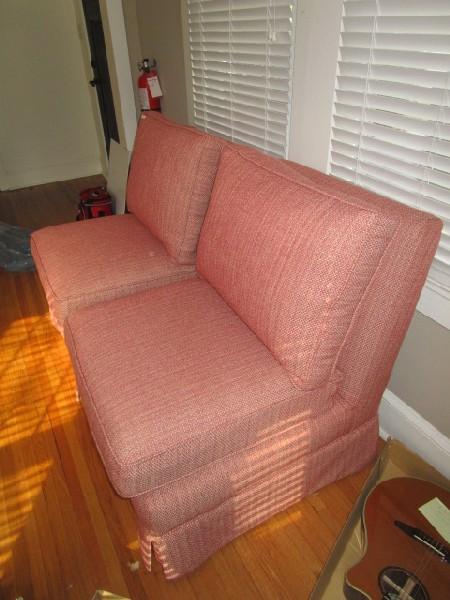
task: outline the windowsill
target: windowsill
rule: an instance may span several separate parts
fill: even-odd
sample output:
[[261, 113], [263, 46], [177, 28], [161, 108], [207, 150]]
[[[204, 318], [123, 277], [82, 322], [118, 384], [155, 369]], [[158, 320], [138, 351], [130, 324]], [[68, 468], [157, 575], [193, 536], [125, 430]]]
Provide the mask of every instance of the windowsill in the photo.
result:
[[423, 287], [419, 301], [417, 305], [417, 310], [426, 316], [432, 319], [442, 326], [449, 330], [450, 330], [450, 295], [448, 290], [446, 290], [431, 280], [429, 278]]

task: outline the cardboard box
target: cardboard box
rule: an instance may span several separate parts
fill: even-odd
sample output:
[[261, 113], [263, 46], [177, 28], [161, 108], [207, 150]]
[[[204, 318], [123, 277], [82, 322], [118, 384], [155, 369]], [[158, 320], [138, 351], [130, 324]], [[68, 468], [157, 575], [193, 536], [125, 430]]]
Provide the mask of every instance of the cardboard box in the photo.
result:
[[398, 477], [412, 477], [427, 480], [446, 489], [450, 489], [450, 482], [436, 470], [396, 440], [390, 440], [386, 444], [368, 478], [356, 503], [328, 559], [310, 596], [310, 600], [345, 600], [343, 589], [345, 575], [349, 568], [358, 562], [364, 553], [363, 537], [361, 525], [361, 517], [364, 504], [367, 497], [375, 486], [382, 481]]

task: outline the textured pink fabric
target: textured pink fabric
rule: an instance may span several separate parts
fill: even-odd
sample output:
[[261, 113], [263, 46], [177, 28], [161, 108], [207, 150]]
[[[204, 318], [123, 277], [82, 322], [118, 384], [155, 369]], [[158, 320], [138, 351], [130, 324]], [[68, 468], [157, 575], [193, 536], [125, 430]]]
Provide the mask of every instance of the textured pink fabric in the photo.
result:
[[155, 113], [142, 115], [138, 129], [132, 159], [127, 189], [127, 202], [129, 210], [162, 242], [170, 255], [180, 263], [193, 264], [199, 234], [208, 205], [223, 141], [194, 129], [176, 124]]
[[295, 163], [283, 161], [283, 168], [293, 173], [307, 185], [359, 205], [380, 211], [397, 219], [400, 223], [362, 299], [347, 335], [347, 339], [337, 364], [339, 371], [344, 375], [338, 390], [347, 406], [357, 409], [358, 418], [365, 419], [371, 415], [389, 381], [392, 368], [416, 306], [440, 237], [442, 222], [430, 214], [416, 210], [334, 177]]
[[[229, 454], [220, 460], [216, 460], [176, 480], [133, 498], [133, 504], [140, 523], [145, 525], [155, 537], [164, 534], [203, 513], [208, 512], [246, 490], [250, 494], [249, 488], [256, 485], [270, 475], [275, 475], [289, 466], [301, 476], [303, 483], [315, 480], [315, 473], [309, 473], [304, 468], [310, 456], [361, 427], [361, 423], [355, 423], [346, 406], [338, 402], [332, 402], [328, 410], [315, 412], [310, 408], [300, 409], [297, 414], [287, 419], [281, 420], [267, 431], [265, 436], [253, 445]], [[372, 448], [375, 439], [367, 436], [366, 443]], [[347, 468], [348, 464], [338, 466]]]
[[186, 475], [199, 467], [262, 440], [270, 431], [307, 410], [311, 398], [294, 387], [285, 371], [265, 347], [204, 280], [193, 279], [89, 307], [73, 314], [66, 320], [65, 335], [72, 357], [80, 392], [94, 437], [114, 487], [122, 496], [135, 496]]
[[32, 235], [32, 252], [40, 278], [44, 288], [53, 321], [59, 330], [62, 330], [64, 321], [68, 314], [79, 308], [97, 302], [122, 296], [130, 293], [194, 276], [194, 268], [189, 265], [179, 265], [169, 257], [162, 244], [132, 215], [120, 215], [49, 227], [35, 231]]
[[[359, 206], [298, 182], [278, 168], [282, 161], [260, 156], [253, 151], [228, 147], [223, 152], [211, 202], [199, 243], [197, 267], [200, 272], [266, 345], [289, 372], [295, 384], [304, 389], [314, 389], [325, 384], [329, 379], [356, 309], [400, 221], [371, 208]], [[340, 373], [334, 372], [337, 380]]]
[[[166, 578], [173, 579], [192, 571], [219, 549], [232, 540], [320, 488], [365, 466], [375, 456], [378, 422], [374, 418], [348, 434], [338, 438], [328, 445], [297, 460], [281, 460], [277, 470], [266, 472], [264, 456], [255, 461], [250, 460], [236, 463], [230, 482], [231, 487], [237, 482], [243, 484], [230, 498], [174, 528], [158, 535], [146, 522], [139, 521], [141, 548], [146, 550], [143, 555], [145, 567], [150, 568], [150, 547], [163, 567]], [[150, 521], [155, 513], [150, 492], [146, 497], [132, 500], [134, 506], [138, 500], [143, 504], [147, 502]], [[174, 498], [168, 495], [166, 499], [168, 503], [174, 502]], [[209, 487], [214, 488], [213, 474]], [[279, 453], [279, 447], [274, 447], [271, 451]], [[245, 480], [252, 475], [246, 486]]]
[[[419, 295], [439, 237], [441, 224], [437, 219], [300, 166], [262, 156], [257, 151], [227, 149], [218, 176], [199, 251], [202, 272], [270, 348], [266, 339], [287, 342], [274, 350], [292, 356], [292, 340], [308, 353], [302, 334], [314, 344], [314, 324], [318, 314], [323, 325], [308, 364], [311, 382], [324, 384], [318, 389], [299, 389], [297, 373], [294, 386], [287, 372], [262, 342], [205, 280], [191, 279], [83, 309], [66, 320], [66, 334], [88, 420], [110, 478], [119, 493], [130, 496], [138, 517], [144, 565], [150, 566], [152, 547], [168, 578], [175, 578], [193, 570], [224, 544], [317, 489], [364, 466], [375, 454], [378, 430], [376, 409]], [[359, 264], [367, 258], [372, 270], [370, 274]], [[307, 242], [294, 232], [300, 226]], [[232, 163], [236, 155], [248, 165]]]

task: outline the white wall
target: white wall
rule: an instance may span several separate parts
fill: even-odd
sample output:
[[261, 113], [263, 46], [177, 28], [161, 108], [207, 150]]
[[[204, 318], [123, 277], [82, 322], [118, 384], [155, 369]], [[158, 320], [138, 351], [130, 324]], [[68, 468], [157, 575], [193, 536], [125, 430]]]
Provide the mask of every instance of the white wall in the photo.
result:
[[0, 189], [23, 187], [51, 181], [69, 179], [102, 172], [101, 152], [92, 105], [86, 71], [84, 66], [74, 7], [72, 0], [2, 0], [0, 4], [0, 71], [1, 83], [0, 106]]
[[188, 119], [185, 67], [183, 48], [182, 19], [181, 3], [186, 0], [173, 0], [169, 1], [155, 0], [137, 0], [137, 13], [139, 28], [139, 34], [143, 57], [156, 58], [158, 65], [158, 72], [163, 93], [161, 104], [163, 114], [179, 123], [186, 123]]
[[122, 0], [122, 5], [124, 17], [130, 65], [130, 71], [133, 84], [133, 90], [135, 98], [136, 118], [138, 118], [141, 111], [136, 82], [140, 74], [137, 63], [143, 60], [139, 30], [139, 25], [137, 13], [137, 0]]

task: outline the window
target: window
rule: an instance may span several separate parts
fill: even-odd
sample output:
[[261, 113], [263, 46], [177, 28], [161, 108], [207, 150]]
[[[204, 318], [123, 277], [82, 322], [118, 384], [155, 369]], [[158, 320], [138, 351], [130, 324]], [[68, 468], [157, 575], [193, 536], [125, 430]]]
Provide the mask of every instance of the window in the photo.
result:
[[443, 233], [418, 309], [450, 328], [450, 0], [344, 0], [331, 141], [330, 170], [333, 174], [412, 206], [434, 213], [444, 221]]
[[187, 0], [190, 57], [191, 61], [193, 93], [194, 124], [200, 128], [237, 142], [255, 146], [270, 154], [285, 157], [287, 150], [290, 110], [293, 54], [293, 39], [295, 23], [295, 2], [286, 0]]

